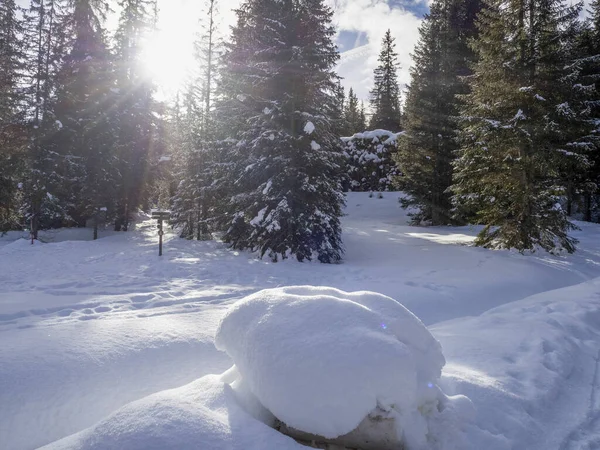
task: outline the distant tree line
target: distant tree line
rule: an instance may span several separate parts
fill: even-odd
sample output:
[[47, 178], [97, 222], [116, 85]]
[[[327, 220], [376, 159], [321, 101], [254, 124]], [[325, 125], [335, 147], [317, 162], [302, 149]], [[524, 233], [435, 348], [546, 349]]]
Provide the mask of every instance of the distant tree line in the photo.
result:
[[399, 66], [391, 29], [384, 36], [367, 108], [350, 88], [347, 97], [335, 69], [339, 56], [333, 40], [332, 11], [322, 0], [244, 0], [236, 11], [237, 19], [229, 37], [220, 36], [218, 0], [207, 0], [199, 24], [195, 47], [196, 71], [170, 107], [155, 101], [155, 87], [142, 66], [143, 42], [156, 26], [156, 1], [120, 0], [118, 29], [110, 36], [105, 27], [107, 0], [32, 0], [29, 7], [21, 10], [14, 1], [0, 2], [0, 229], [30, 228], [35, 236], [40, 228], [110, 222], [116, 230], [127, 230], [135, 211], [155, 205], [172, 209], [173, 225], [186, 239], [210, 239], [216, 234], [233, 248], [254, 251], [274, 261], [291, 258], [332, 263], [343, 258], [340, 220], [346, 189], [371, 190], [402, 189], [414, 223], [438, 225], [471, 223], [484, 225], [476, 243], [488, 247], [574, 251], [571, 217], [597, 221], [600, 211], [598, 191], [600, 122], [600, 0], [593, 0], [588, 20], [580, 21], [581, 6], [569, 6], [562, 0], [435, 0], [422, 24], [406, 95], [402, 97], [397, 75]]
[[61, 226], [81, 226], [87, 223], [112, 222], [116, 230], [127, 230], [133, 213], [141, 206], [146, 206], [153, 194], [150, 179], [159, 176], [158, 157], [166, 149], [162, 138], [161, 105], [154, 100], [154, 87], [144, 70], [141, 58], [144, 41], [153, 30], [157, 13], [155, 0], [122, 0], [117, 3], [121, 11], [116, 32], [109, 36], [104, 26], [110, 3], [105, 0], [31, 0], [28, 7], [22, 8], [13, 0], [3, 0], [0, 7], [0, 230], [28, 227], [36, 238], [40, 229]]

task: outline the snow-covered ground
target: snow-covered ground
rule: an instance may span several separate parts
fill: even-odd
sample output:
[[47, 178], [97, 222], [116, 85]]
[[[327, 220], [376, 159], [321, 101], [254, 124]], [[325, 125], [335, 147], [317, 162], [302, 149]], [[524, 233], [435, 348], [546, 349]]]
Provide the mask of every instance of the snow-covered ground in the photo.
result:
[[[570, 256], [528, 255], [470, 247], [476, 228], [410, 228], [394, 193], [379, 199], [355, 192], [348, 197], [347, 215], [343, 220], [346, 255], [343, 265], [302, 264], [290, 261], [274, 264], [232, 251], [215, 242], [187, 242], [167, 235], [164, 258], [158, 259], [156, 230], [151, 221], [142, 222], [133, 233], [107, 234], [99, 241], [71, 240], [92, 237], [89, 230], [65, 230], [53, 234], [48, 243], [33, 246], [13, 233], [0, 239], [0, 447], [14, 450], [36, 448], [89, 428], [57, 445], [61, 448], [141, 448], [282, 449], [302, 447], [247, 415], [237, 404], [218, 376], [198, 379], [209, 374], [221, 374], [233, 364], [226, 354], [215, 349], [214, 340], [218, 323], [233, 303], [261, 289], [293, 285], [331, 286], [346, 291], [375, 291], [396, 299], [419, 317], [441, 343], [447, 361], [439, 385], [447, 395], [468, 395], [477, 412], [467, 431], [472, 449], [600, 449], [600, 278], [600, 225], [581, 224], [579, 253]], [[115, 444], [117, 422], [136, 436], [126, 446]]]

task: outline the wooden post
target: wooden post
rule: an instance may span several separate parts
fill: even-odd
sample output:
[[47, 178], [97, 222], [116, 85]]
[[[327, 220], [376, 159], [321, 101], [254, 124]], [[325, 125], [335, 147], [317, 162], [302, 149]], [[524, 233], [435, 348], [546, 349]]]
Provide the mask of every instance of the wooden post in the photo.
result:
[[159, 238], [159, 256], [162, 256], [163, 250], [163, 233], [164, 235], [163, 228], [163, 221], [161, 217], [158, 222], [158, 226], [159, 232], [158, 230]]
[[163, 237], [164, 233], [163, 228], [163, 220], [170, 220], [170, 211], [152, 211], [152, 218], [158, 220], [159, 248], [159, 256], [162, 256], [163, 252]]

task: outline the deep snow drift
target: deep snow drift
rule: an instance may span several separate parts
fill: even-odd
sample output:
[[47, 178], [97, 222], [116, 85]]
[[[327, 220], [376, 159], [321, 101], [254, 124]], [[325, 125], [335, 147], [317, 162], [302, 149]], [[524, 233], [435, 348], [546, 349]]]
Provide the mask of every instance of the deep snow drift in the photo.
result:
[[257, 420], [244, 411], [240, 405], [233, 390], [217, 375], [209, 375], [180, 388], [160, 392], [127, 405], [96, 425], [79, 433], [44, 447], [44, 450], [81, 450], [85, 449], [106, 450], [124, 449], [129, 450], [163, 450], [167, 449], [188, 450], [263, 450], [267, 449], [290, 450], [300, 450], [306, 448]]
[[[215, 392], [228, 392], [221, 381], [193, 381], [205, 375], [222, 373], [233, 364], [230, 358], [213, 346], [217, 325], [231, 304], [261, 289], [290, 285], [332, 286], [347, 291], [373, 290], [396, 299], [418, 316], [441, 344], [447, 361], [439, 385], [449, 395], [467, 394], [476, 408], [475, 422], [466, 429], [470, 448], [491, 450], [594, 449], [600, 445], [600, 376], [598, 372], [600, 282], [592, 280], [600, 275], [600, 226], [580, 223], [582, 230], [574, 233], [581, 242], [578, 254], [558, 257], [545, 254], [526, 256], [504, 251], [490, 251], [468, 246], [477, 230], [469, 228], [418, 228], [406, 226], [406, 215], [399, 207], [397, 194], [385, 193], [383, 199], [368, 198], [366, 194], [354, 193], [348, 196], [347, 216], [342, 221], [347, 253], [343, 264], [331, 266], [288, 262], [273, 264], [255, 259], [252, 255], [229, 251], [217, 242], [188, 242], [166, 235], [165, 257], [158, 259], [155, 223], [142, 222], [136, 231], [105, 237], [96, 242], [70, 241], [71, 230], [55, 232], [53, 242], [32, 246], [11, 236], [0, 238], [0, 429], [3, 448], [19, 450], [39, 447], [90, 427], [104, 425], [119, 408], [126, 406], [138, 422], [140, 448], [150, 448], [152, 439], [167, 439], [189, 427], [190, 440], [176, 448], [194, 448], [201, 424], [176, 420], [177, 416], [137, 415], [155, 401], [186, 410], [187, 394], [202, 398], [205, 385]], [[221, 434], [215, 435], [229, 443], [225, 448], [250, 448], [244, 431], [247, 418], [262, 437], [257, 448], [298, 448], [293, 441], [273, 437], [272, 429], [215, 402]], [[91, 230], [73, 230], [83, 238]], [[204, 417], [213, 416], [210, 404]]]
[[283, 288], [261, 291], [235, 304], [227, 313], [218, 328], [215, 341], [217, 348], [226, 351], [233, 360], [239, 373], [239, 381], [246, 384], [261, 404], [288, 426], [304, 432], [329, 438], [334, 438], [350, 433], [369, 415], [377, 413], [396, 419], [398, 441], [409, 443], [409, 448], [425, 448], [427, 441], [443, 435], [453, 441], [447, 430], [437, 430], [438, 416], [443, 415], [447, 400], [437, 387], [445, 361], [440, 346], [419, 319], [393, 299], [375, 293], [363, 292], [348, 293], [336, 289], [305, 286]]

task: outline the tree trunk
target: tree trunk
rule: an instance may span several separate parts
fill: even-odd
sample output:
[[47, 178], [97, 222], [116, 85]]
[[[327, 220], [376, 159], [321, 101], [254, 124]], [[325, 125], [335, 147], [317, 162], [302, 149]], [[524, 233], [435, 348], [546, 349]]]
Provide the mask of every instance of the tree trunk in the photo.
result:
[[592, 220], [592, 196], [590, 193], [586, 193], [585, 196], [585, 221], [591, 222]]

